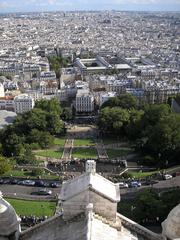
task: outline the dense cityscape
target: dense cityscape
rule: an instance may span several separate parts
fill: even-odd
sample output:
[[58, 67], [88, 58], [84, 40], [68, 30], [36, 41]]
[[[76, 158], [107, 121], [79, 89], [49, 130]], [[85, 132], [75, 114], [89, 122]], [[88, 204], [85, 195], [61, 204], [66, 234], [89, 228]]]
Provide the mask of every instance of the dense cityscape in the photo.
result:
[[12, 239], [19, 240], [93, 239], [102, 240], [131, 239], [156, 240], [161, 239], [171, 240], [180, 238], [180, 169], [179, 164], [180, 148], [180, 12], [139, 12], [108, 10], [110, 11], [73, 11], [6, 13], [0, 14], [0, 240]]

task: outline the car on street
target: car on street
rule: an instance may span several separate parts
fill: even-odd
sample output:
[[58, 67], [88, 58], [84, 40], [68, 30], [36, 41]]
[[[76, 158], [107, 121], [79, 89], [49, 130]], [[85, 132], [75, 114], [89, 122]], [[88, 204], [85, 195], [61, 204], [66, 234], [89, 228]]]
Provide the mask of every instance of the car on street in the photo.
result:
[[0, 179], [0, 184], [3, 184], [4, 183], [3, 179]]
[[3, 184], [10, 184], [10, 179], [8, 177], [7, 179], [3, 179]]
[[52, 195], [52, 191], [45, 188], [41, 188], [43, 189], [39, 189], [37, 193], [39, 195]]
[[24, 181], [20, 181], [19, 184], [21, 185], [30, 186], [34, 186], [35, 185], [35, 181], [31, 180], [22, 180]]
[[52, 182], [52, 184], [51, 182], [49, 186], [53, 188], [57, 188], [61, 186], [56, 182]]
[[52, 195], [52, 191], [48, 189], [44, 188], [40, 188], [42, 189], [38, 189], [37, 191], [34, 191], [30, 194], [33, 195], [42, 195], [47, 196], [48, 195]]
[[141, 187], [141, 183], [138, 181], [133, 181], [129, 183], [129, 187], [134, 188]]
[[119, 188], [128, 188], [129, 187], [127, 183], [121, 182], [117, 183], [119, 184]]
[[48, 185], [48, 184], [41, 180], [37, 180], [35, 183], [35, 186], [40, 187], [47, 187]]
[[163, 179], [166, 180], [172, 179], [172, 175], [168, 174], [164, 174], [166, 175], [163, 175]]
[[10, 184], [14, 185], [18, 184], [18, 180], [13, 178], [11, 179], [10, 180]]

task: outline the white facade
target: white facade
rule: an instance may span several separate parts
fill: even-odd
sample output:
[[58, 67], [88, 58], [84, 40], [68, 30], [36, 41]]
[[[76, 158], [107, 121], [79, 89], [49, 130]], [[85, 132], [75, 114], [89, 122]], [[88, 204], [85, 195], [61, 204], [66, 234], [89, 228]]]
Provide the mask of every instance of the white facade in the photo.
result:
[[88, 91], [90, 90], [78, 90], [76, 96], [76, 102], [75, 104], [76, 112], [82, 113], [85, 112], [85, 113], [89, 112], [93, 112], [94, 110], [94, 96]]
[[49, 71], [47, 72], [41, 72], [40, 77], [40, 81], [56, 81], [56, 75], [54, 71]]
[[4, 91], [4, 87], [0, 82], [0, 97], [4, 97], [5, 95]]
[[29, 96], [26, 94], [22, 94], [14, 98], [15, 112], [19, 114], [27, 112], [33, 109], [35, 102], [34, 104], [34, 99], [30, 96]]

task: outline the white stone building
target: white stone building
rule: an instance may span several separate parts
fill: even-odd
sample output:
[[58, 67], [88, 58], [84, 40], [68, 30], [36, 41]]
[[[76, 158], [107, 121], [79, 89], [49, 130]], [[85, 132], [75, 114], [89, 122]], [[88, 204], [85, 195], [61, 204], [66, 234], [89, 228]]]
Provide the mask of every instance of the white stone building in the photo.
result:
[[4, 87], [3, 84], [0, 83], [0, 97], [4, 97], [5, 95], [4, 91]]
[[76, 97], [76, 101], [75, 106], [77, 114], [78, 113], [89, 113], [94, 111], [94, 96], [90, 93], [89, 89], [85, 90], [83, 89], [79, 89], [77, 92]]
[[54, 71], [49, 71], [45, 72], [46, 71], [40, 73], [40, 81], [56, 81], [56, 75]]
[[14, 103], [15, 111], [17, 114], [21, 114], [29, 111], [32, 110], [35, 104], [34, 99], [30, 96], [27, 95], [29, 94], [21, 94], [17, 96], [14, 99]]
[[63, 183], [59, 198], [62, 207], [59, 213], [45, 221], [21, 232], [19, 219], [11, 205], [9, 204], [0, 195], [0, 240], [6, 240], [10, 239], [17, 240], [174, 240], [180, 238], [180, 230], [179, 226], [180, 222], [180, 204], [170, 212], [167, 219], [163, 224], [163, 234], [157, 234], [147, 229], [142, 226], [118, 213], [117, 212], [117, 204], [120, 200], [120, 192], [118, 184], [113, 183], [96, 173], [95, 161], [89, 160], [86, 164], [86, 172], [80, 176]]

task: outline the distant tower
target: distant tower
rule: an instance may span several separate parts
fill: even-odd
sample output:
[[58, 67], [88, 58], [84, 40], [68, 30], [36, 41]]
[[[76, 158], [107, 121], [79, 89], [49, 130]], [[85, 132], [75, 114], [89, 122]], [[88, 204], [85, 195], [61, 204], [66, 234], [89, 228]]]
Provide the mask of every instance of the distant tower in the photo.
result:
[[96, 173], [96, 162], [93, 160], [88, 160], [86, 163], [86, 172], [89, 173]]

